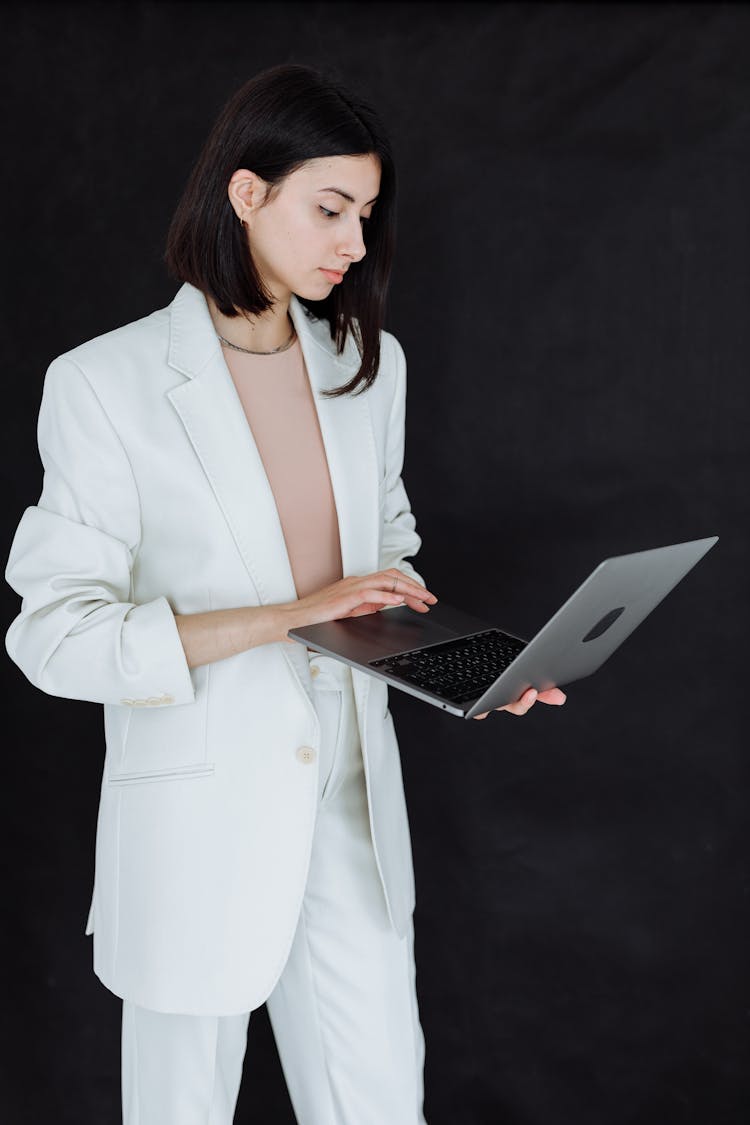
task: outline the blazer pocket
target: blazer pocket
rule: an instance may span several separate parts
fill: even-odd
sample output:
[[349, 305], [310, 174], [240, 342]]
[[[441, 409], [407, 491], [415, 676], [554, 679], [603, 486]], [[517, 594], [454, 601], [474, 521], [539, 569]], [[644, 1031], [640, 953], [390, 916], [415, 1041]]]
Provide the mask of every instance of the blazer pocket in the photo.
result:
[[128, 785], [178, 779], [185, 779], [212, 776], [215, 771], [215, 763], [202, 762], [171, 769], [128, 773], [120, 773], [109, 777], [108, 782], [109, 786]]
[[192, 703], [132, 709], [123, 707], [116, 710], [126, 715], [112, 715], [107, 725], [106, 780], [108, 784], [128, 784], [140, 781], [165, 780], [170, 778], [203, 776], [214, 771], [214, 764], [208, 761], [207, 746], [207, 718], [210, 665], [203, 665], [191, 670], [195, 691], [195, 699]]

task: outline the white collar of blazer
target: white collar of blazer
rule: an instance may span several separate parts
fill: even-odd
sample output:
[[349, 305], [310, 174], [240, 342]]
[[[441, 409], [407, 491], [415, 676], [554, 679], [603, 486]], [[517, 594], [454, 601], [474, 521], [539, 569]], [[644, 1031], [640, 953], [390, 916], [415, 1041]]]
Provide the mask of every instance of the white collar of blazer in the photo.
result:
[[[187, 377], [183, 383], [166, 393], [178, 413], [220, 505], [262, 605], [296, 601], [297, 595], [281, 525], [270, 485], [224, 358], [203, 292], [185, 282], [170, 305], [169, 366]], [[350, 334], [343, 355], [337, 357], [326, 320], [312, 321], [298, 297], [291, 295], [290, 314], [299, 337], [326, 452], [338, 519], [344, 576], [375, 572], [378, 564], [378, 473], [368, 394], [323, 398], [320, 391], [340, 386], [352, 376], [359, 366], [359, 353]], [[298, 650], [307, 665], [303, 645], [283, 647]]]

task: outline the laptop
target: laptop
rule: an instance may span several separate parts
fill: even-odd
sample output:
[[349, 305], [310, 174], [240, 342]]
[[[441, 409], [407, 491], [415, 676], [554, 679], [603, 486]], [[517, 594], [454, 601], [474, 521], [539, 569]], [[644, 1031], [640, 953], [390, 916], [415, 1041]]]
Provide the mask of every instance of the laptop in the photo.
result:
[[331, 656], [447, 712], [466, 719], [517, 700], [530, 686], [542, 691], [582, 679], [594, 673], [719, 539], [715, 536], [604, 559], [530, 641], [439, 601], [425, 614], [405, 606], [392, 606], [363, 615], [290, 629], [287, 635], [320, 653]]

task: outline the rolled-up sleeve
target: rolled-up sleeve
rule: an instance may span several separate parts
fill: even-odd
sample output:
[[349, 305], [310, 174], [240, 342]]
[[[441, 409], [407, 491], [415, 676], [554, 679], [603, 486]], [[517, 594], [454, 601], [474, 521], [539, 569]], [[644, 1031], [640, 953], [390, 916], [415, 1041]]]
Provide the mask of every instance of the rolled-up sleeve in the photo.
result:
[[99, 703], [165, 705], [194, 702], [194, 687], [171, 605], [164, 596], [139, 604], [132, 600], [131, 572], [141, 536], [140, 506], [136, 482], [124, 446], [84, 372], [73, 361], [61, 356], [46, 371], [38, 424], [38, 442], [44, 473], [42, 493], [37, 504], [26, 509], [15, 533], [5, 573], [7, 583], [22, 597], [21, 609], [6, 633], [6, 650], [31, 683], [48, 694]]
[[387, 432], [382, 537], [380, 569], [398, 568], [426, 587], [426, 582], [405, 558], [417, 556], [422, 541], [416, 530], [416, 523], [402, 479], [405, 445], [406, 395], [406, 361], [404, 352], [396, 337], [390, 336], [396, 351], [396, 368], [395, 390], [390, 413]]

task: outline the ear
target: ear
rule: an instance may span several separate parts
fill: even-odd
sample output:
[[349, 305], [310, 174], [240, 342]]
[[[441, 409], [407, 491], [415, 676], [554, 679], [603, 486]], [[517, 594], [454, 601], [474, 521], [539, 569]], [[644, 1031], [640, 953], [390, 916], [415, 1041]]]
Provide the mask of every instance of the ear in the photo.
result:
[[259, 206], [265, 195], [267, 185], [259, 176], [247, 169], [238, 169], [232, 174], [228, 186], [228, 195], [230, 202], [238, 217], [244, 220], [250, 219], [254, 210]]

